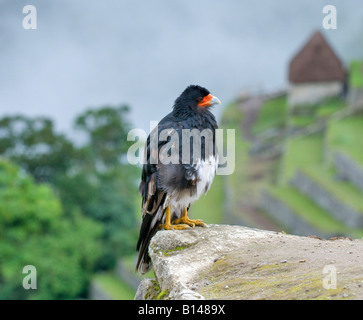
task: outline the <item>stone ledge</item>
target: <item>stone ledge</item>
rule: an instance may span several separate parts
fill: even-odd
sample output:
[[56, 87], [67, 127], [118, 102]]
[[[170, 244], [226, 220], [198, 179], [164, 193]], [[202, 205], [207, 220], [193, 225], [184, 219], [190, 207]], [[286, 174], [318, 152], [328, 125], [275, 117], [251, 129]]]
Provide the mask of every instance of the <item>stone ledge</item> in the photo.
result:
[[[160, 231], [152, 239], [149, 250], [157, 280], [145, 279], [140, 286], [134, 299], [168, 299], [172, 300], [195, 299], [363, 299], [363, 275], [360, 270], [363, 263], [363, 240], [340, 239], [336, 240], [322, 240], [314, 238], [295, 236], [237, 226], [223, 225], [209, 225], [208, 227], [177, 231]], [[153, 293], [149, 294], [151, 286]], [[336, 278], [336, 287], [333, 285]]]

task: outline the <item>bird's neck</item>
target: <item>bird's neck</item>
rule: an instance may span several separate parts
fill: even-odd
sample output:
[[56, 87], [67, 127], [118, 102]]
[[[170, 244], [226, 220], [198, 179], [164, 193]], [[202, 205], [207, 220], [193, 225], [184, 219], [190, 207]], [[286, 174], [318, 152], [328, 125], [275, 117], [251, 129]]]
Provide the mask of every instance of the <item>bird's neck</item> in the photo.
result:
[[175, 104], [173, 108], [172, 114], [176, 117], [180, 119], [187, 119], [187, 118], [195, 115], [195, 111], [192, 107], [188, 106], [180, 106], [179, 104]]
[[177, 103], [173, 108], [172, 114], [178, 118], [183, 119], [191, 118], [210, 117], [210, 116], [214, 117], [212, 113], [206, 108], [194, 108], [191, 106], [179, 106]]
[[191, 107], [190, 108], [190, 109], [185, 107], [185, 106], [182, 107], [174, 106], [173, 113], [172, 111], [173, 116], [182, 121], [186, 120], [190, 120], [190, 125], [193, 127], [197, 127], [204, 123], [206, 126], [215, 129], [218, 127], [214, 116], [209, 110], [205, 108], [201, 109], [202, 108], [195, 109]]

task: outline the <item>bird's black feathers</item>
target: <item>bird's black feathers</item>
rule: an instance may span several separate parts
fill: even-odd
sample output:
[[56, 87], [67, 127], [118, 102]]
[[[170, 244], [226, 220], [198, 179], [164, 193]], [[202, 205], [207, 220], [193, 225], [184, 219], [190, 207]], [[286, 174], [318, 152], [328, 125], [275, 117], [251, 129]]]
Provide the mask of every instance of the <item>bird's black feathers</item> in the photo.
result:
[[197, 85], [189, 85], [183, 92], [175, 101], [173, 109], [173, 114], [180, 118], [190, 117], [190, 112], [197, 111], [197, 102], [200, 100], [198, 99], [207, 96], [210, 92], [206, 89]]
[[[213, 155], [215, 152], [215, 139], [214, 132], [217, 127], [217, 123], [212, 113], [206, 108], [198, 108], [198, 101], [209, 94], [208, 90], [200, 86], [192, 85], [187, 87], [175, 101], [173, 110], [159, 122], [158, 126], [152, 134], [157, 134], [158, 139], [160, 134], [163, 130], [167, 130], [172, 131], [178, 134], [179, 142], [179, 160], [178, 164], [161, 164], [159, 159], [155, 162], [151, 161], [158, 157], [161, 148], [167, 144], [170, 139], [163, 141], [159, 139], [157, 145], [152, 144], [150, 135], [147, 140], [144, 151], [146, 160], [143, 166], [140, 186], [139, 191], [142, 197], [142, 209], [143, 219], [137, 244], [137, 248], [139, 255], [136, 267], [142, 273], [148, 272], [151, 264], [148, 249], [149, 243], [151, 239], [156, 232], [165, 215], [165, 208], [164, 203], [168, 194], [172, 194], [173, 192], [185, 190], [191, 194], [195, 192], [196, 184], [194, 180], [196, 168], [190, 164], [182, 164], [181, 147], [182, 129], [197, 129], [201, 131], [204, 129], [210, 129], [213, 133]], [[202, 158], [206, 156], [203, 153]], [[202, 148], [204, 152], [204, 144]]]

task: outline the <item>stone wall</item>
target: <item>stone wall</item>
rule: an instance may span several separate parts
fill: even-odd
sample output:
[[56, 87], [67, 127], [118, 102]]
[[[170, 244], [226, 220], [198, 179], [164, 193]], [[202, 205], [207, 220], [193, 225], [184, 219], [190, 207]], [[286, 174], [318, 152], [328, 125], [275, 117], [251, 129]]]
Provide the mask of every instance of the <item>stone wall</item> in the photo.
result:
[[286, 226], [288, 232], [298, 235], [315, 235], [321, 237], [328, 237], [332, 235], [324, 234], [313, 227], [302, 219], [290, 208], [282, 201], [277, 198], [267, 191], [264, 191], [260, 193], [259, 204], [260, 208], [277, 220], [281, 225]]
[[[334, 163], [336, 168], [339, 173], [339, 177], [343, 179], [349, 180], [351, 182], [358, 188], [363, 191], [363, 168], [351, 158], [347, 155], [340, 152], [336, 152], [334, 155]], [[362, 196], [363, 198], [363, 193]]]
[[325, 82], [303, 83], [291, 83], [289, 89], [288, 101], [288, 105], [293, 107], [296, 106], [310, 104], [316, 104], [327, 98], [337, 96], [341, 94], [343, 90], [343, 83], [338, 81], [333, 81], [331, 82]]
[[361, 88], [357, 88], [351, 87], [350, 90], [348, 99], [349, 101], [350, 108], [355, 109], [361, 109], [363, 106], [363, 89]]
[[291, 181], [291, 184], [295, 187], [301, 192], [306, 195], [310, 198], [317, 204], [324, 209], [330, 212], [334, 217], [348, 226], [354, 228], [363, 227], [363, 214], [357, 211], [353, 208], [348, 205], [341, 202], [335, 197], [316, 182], [305, 174], [300, 171], [299, 170]]

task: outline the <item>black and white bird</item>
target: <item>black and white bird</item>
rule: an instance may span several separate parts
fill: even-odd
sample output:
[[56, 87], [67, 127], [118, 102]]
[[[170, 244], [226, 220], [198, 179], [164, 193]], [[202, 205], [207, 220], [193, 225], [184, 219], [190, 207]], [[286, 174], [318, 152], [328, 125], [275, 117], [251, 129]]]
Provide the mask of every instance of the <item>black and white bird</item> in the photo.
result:
[[214, 178], [218, 165], [218, 154], [215, 141], [215, 131], [218, 127], [215, 117], [210, 111], [210, 107], [216, 104], [220, 104], [220, 100], [203, 87], [196, 85], [189, 85], [175, 101], [172, 112], [163, 118], [148, 138], [145, 147], [145, 161], [142, 171], [142, 176], [139, 191], [142, 196], [142, 222], [137, 247], [139, 253], [136, 268], [143, 274], [150, 270], [152, 266], [148, 251], [150, 240], [159, 229], [174, 230], [179, 230], [197, 226], [206, 226], [201, 220], [191, 220], [188, 216], [188, 210], [191, 204], [208, 191]]

